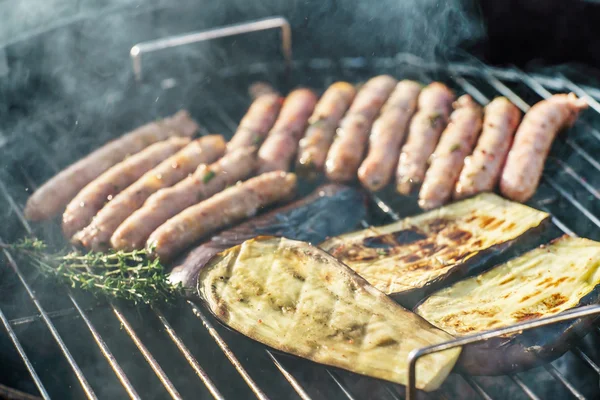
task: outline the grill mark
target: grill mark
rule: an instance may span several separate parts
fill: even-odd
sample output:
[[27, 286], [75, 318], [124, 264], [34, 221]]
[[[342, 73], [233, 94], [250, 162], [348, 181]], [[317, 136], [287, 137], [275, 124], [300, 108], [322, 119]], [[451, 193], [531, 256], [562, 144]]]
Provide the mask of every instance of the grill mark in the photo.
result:
[[442, 218], [437, 218], [432, 220], [427, 223], [427, 226], [430, 231], [434, 233], [438, 233], [445, 229], [448, 224], [449, 220]]
[[552, 279], [553, 278], [549, 277], [545, 279], [544, 280], [537, 284], [537, 286], [541, 286], [545, 284], [547, 284], [547, 283], [552, 281]]
[[542, 302], [546, 307], [550, 308], [554, 308], [559, 306], [567, 302], [568, 298], [558, 293], [554, 293], [549, 297], [543, 300]]
[[524, 321], [541, 317], [542, 315], [541, 313], [537, 312], [530, 312], [526, 311], [522, 310], [524, 311], [518, 311], [510, 315], [512, 316], [518, 321]]
[[535, 296], [536, 296], [541, 293], [541, 290], [536, 290], [536, 291], [528, 295], [526, 295], [522, 298], [521, 298], [520, 302], [523, 302]]
[[488, 225], [492, 224], [496, 219], [493, 217], [487, 216], [484, 216], [480, 217], [481, 221], [479, 225], [481, 228], [485, 228], [489, 226]]
[[445, 236], [450, 240], [457, 243], [465, 242], [474, 236], [469, 232], [457, 228], [446, 234]]

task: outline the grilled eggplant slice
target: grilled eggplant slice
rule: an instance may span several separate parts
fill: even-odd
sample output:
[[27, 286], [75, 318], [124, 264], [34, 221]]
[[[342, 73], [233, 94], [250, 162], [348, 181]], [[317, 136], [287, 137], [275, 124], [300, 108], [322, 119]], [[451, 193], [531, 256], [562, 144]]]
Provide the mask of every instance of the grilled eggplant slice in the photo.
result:
[[518, 203], [509, 201], [491, 193], [484, 194], [381, 227], [373, 227], [334, 238], [321, 244], [322, 248], [347, 265], [381, 291], [392, 296], [404, 306], [412, 307], [427, 294], [441, 287], [484, 268], [486, 259], [508, 248], [514, 240], [529, 230], [538, 227], [547, 218], [547, 214]]
[[[433, 324], [456, 337], [508, 326], [521, 321], [554, 315], [571, 308], [598, 303], [600, 299], [600, 243], [585, 239], [565, 236], [500, 265], [478, 276], [466, 279], [433, 294], [416, 308], [416, 312]], [[471, 374], [490, 375], [517, 372], [560, 357], [578, 337], [587, 333], [595, 318], [584, 318], [486, 341], [465, 347], [460, 362]]]
[[[325, 252], [304, 242], [272, 237], [258, 237], [223, 252], [212, 258], [199, 275], [198, 286], [200, 294], [216, 317], [230, 327], [251, 338], [279, 350], [317, 362], [402, 384], [407, 384], [407, 357], [411, 350], [450, 340], [450, 335], [434, 327], [418, 316], [402, 307], [373, 287], [347, 267]], [[460, 354], [460, 348], [424, 357], [417, 364], [417, 388], [429, 391], [437, 389], [452, 369]]]
[[189, 252], [183, 260], [174, 267], [169, 277], [170, 282], [176, 284], [180, 283], [187, 288], [195, 288], [199, 271], [208, 261], [212, 257], [218, 253], [254, 237], [264, 235], [285, 237], [289, 239], [299, 240], [311, 243], [319, 243], [329, 237], [334, 236], [356, 229], [360, 221], [365, 218], [367, 213], [366, 196], [361, 190], [339, 184], [326, 184], [320, 186], [311, 194], [289, 205], [283, 206], [224, 231]]

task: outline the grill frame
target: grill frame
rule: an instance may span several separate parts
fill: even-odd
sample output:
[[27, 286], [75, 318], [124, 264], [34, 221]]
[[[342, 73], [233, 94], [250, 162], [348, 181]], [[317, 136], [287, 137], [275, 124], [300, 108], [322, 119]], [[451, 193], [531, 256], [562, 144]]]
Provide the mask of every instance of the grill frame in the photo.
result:
[[[336, 66], [346, 71], [370, 65], [401, 69], [405, 66], [421, 69], [425, 80], [431, 80], [431, 76], [442, 71], [449, 74], [453, 82], [483, 104], [487, 98], [469, 79], [483, 79], [498, 92], [506, 96], [524, 111], [529, 108], [529, 104], [504, 82], [522, 83], [542, 98], [551, 95], [549, 90], [571, 90], [590, 99], [590, 106], [596, 113], [600, 113], [600, 90], [576, 84], [563, 74], [552, 76], [528, 74], [515, 68], [503, 69], [493, 68], [480, 64], [465, 63], [439, 64], [428, 63], [411, 55], [400, 54], [392, 58], [343, 58], [338, 60], [318, 59], [293, 62], [293, 68], [307, 68], [315, 71], [324, 70], [329, 71]], [[129, 397], [134, 399], [141, 398], [104, 338], [92, 321], [88, 310], [81, 303], [79, 294], [67, 289], [67, 296], [75, 311], [60, 310], [56, 312], [48, 312], [30, 284], [31, 278], [27, 277], [8, 250], [4, 249], [6, 264], [16, 276], [37, 312], [32, 315], [9, 320], [0, 306], [0, 319], [4, 328], [30, 375], [42, 398], [46, 399], [50, 396], [15, 331], [15, 326], [41, 319], [58, 345], [86, 396], [91, 399], [98, 397], [52, 320], [63, 314], [76, 315], [84, 322], [99, 350]], [[198, 302], [186, 299], [186, 305], [197, 317], [217, 346], [256, 397], [262, 400], [270, 398], [251, 375], [216, 327], [214, 320]], [[142, 339], [138, 330], [122, 310], [122, 306], [108, 301], [108, 306], [134, 345], [144, 358], [171, 398], [177, 399], [182, 397], [169, 375], [171, 371], [165, 372], [156, 358]], [[156, 306], [149, 310], [157, 319], [167, 335], [211, 396], [217, 399], [225, 398], [218, 388], [160, 308]], [[300, 398], [307, 399], [313, 398], [286, 365], [281, 354], [265, 348], [266, 355]], [[557, 181], [545, 174], [544, 179], [547, 185], [600, 229], [600, 220]], [[22, 215], [22, 205], [15, 199], [4, 182], [0, 181], [0, 197], [5, 200], [26, 232], [32, 233], [31, 227]], [[240, 73], [235, 66], [212, 72], [220, 81], [219, 86], [230, 90], [240, 104], [247, 103], [246, 96], [227, 84], [228, 80]], [[554, 379], [576, 398], [586, 398], [551, 362], [543, 367]], [[212, 111], [229, 131], [234, 131], [237, 121], [220, 108], [216, 101], [207, 99], [206, 108]], [[324, 368], [329, 377], [345, 398], [351, 399], [356, 398], [337, 370]], [[559, 160], [558, 164], [580, 185], [599, 201], [599, 193], [568, 165]], [[393, 221], [401, 217], [395, 207], [377, 194], [373, 194], [371, 200]], [[566, 145], [600, 172], [600, 164], [583, 148], [573, 140], [567, 138]], [[459, 372], [467, 385], [483, 399], [494, 398], [475, 378]], [[538, 398], [534, 390], [516, 373], [507, 377], [530, 399]], [[580, 346], [576, 346], [571, 352], [579, 358], [600, 377], [600, 368]], [[395, 385], [377, 382], [392, 399], [402, 398], [403, 392]], [[266, 71], [286, 69], [274, 67], [272, 63], [257, 63], [249, 66], [242, 66], [244, 70]], [[600, 133], [584, 120], [577, 122], [600, 142]], [[556, 217], [552, 217], [554, 224], [568, 234], [575, 235], [574, 231]], [[442, 391], [431, 394], [426, 398], [448, 398]], [[414, 387], [409, 387], [406, 397], [412, 399], [415, 394]], [[600, 306], [593, 306], [594, 313], [600, 313]], [[592, 334], [600, 335], [600, 327]], [[501, 330], [495, 330], [496, 335], [501, 334]], [[419, 354], [415, 353], [413, 358], [414, 362]], [[57, 171], [56, 167], [49, 163], [50, 167]], [[538, 207], [544, 209], [543, 204]]]

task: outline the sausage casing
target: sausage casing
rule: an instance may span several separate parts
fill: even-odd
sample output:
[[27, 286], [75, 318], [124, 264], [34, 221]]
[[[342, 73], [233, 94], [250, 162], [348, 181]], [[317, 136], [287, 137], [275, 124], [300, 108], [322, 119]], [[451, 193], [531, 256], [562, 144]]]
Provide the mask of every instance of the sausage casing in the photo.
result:
[[241, 121], [236, 132], [227, 145], [227, 151], [231, 151], [243, 147], [256, 146], [260, 145], [274, 124], [281, 108], [282, 98], [276, 93], [269, 93], [260, 95], [256, 98]]
[[397, 191], [402, 194], [408, 195], [421, 184], [425, 176], [428, 161], [436, 146], [440, 136], [446, 125], [455, 97], [453, 91], [443, 84], [435, 81], [422, 89], [418, 102], [418, 110], [411, 121], [406, 142], [402, 147], [399, 159], [396, 176], [397, 186]]
[[150, 234], [169, 219], [185, 209], [223, 190], [228, 186], [251, 175], [256, 168], [256, 149], [252, 147], [234, 149], [217, 161], [209, 165], [203, 164], [191, 175], [174, 186], [162, 189], [150, 196], [143, 205], [123, 222], [116, 230], [111, 238], [112, 247], [119, 250], [131, 250], [143, 248]]
[[404, 138], [409, 122], [416, 110], [418, 98], [421, 91], [421, 84], [407, 79], [399, 82], [383, 107], [380, 115], [373, 125], [369, 139], [369, 149], [368, 154], [358, 170], [358, 176], [363, 186], [372, 191], [380, 190], [388, 183], [398, 162], [400, 147]]
[[290, 198], [294, 194], [296, 185], [296, 174], [274, 171], [255, 177], [231, 187], [194, 206], [188, 208], [166, 222], [151, 234], [147, 242], [147, 249], [164, 261], [170, 259], [179, 252], [206, 235], [226, 226], [255, 215], [259, 209], [279, 201]]
[[88, 225], [99, 210], [116, 195], [140, 178], [143, 174], [153, 168], [165, 159], [178, 151], [190, 142], [190, 138], [175, 137], [156, 143], [136, 154], [115, 165], [84, 187], [67, 206], [63, 216], [63, 221], [62, 225], [65, 236], [70, 239], [74, 234]]
[[298, 143], [304, 132], [311, 114], [317, 101], [317, 97], [311, 90], [305, 89], [297, 89], [290, 93], [285, 100], [278, 118], [274, 126], [268, 135], [265, 141], [260, 148], [258, 154], [259, 166], [258, 173], [262, 173], [279, 170], [284, 171], [289, 170], [291, 162], [298, 148]]
[[118, 194], [100, 210], [89, 225], [73, 237], [73, 242], [96, 251], [104, 251], [109, 247], [110, 239], [117, 227], [129, 216], [142, 205], [147, 198], [160, 189], [171, 186], [195, 171], [200, 164], [213, 162], [224, 154], [226, 145], [224, 138], [220, 135], [210, 135], [197, 139], [172, 156], [163, 161], [157, 166], [146, 173], [138, 180]]
[[442, 134], [439, 142], [431, 159], [431, 164], [426, 173], [419, 195], [419, 206], [424, 209], [431, 209], [442, 205], [451, 198], [455, 184], [463, 167], [465, 157], [472, 152], [482, 127], [482, 108], [468, 95], [463, 95], [454, 103], [454, 110], [450, 117], [450, 122]]
[[111, 167], [125, 159], [128, 155], [137, 153], [153, 143], [164, 140], [172, 136], [192, 137], [200, 127], [192, 120], [187, 111], [183, 110], [174, 115], [159, 121], [150, 123], [140, 127], [131, 132], [111, 141], [65, 169], [49, 180], [34, 192], [28, 200], [24, 212], [26, 219], [37, 221], [51, 218], [61, 212], [80, 190]]
[[336, 130], [341, 119], [350, 106], [355, 96], [356, 92], [355, 88], [350, 84], [346, 82], [336, 82], [326, 90], [317, 104], [313, 113], [309, 120], [309, 126], [306, 131], [305, 136], [299, 141], [299, 149], [297, 159], [297, 170], [309, 175], [323, 170], [327, 153], [335, 135]]
[[369, 134], [373, 123], [385, 102], [392, 92], [398, 81], [392, 77], [387, 75], [382, 75], [370, 79], [359, 91], [347, 114], [342, 120], [336, 136], [328, 152], [325, 167], [327, 176], [331, 181], [346, 182], [355, 179], [359, 166], [363, 159]]
[[574, 93], [568, 94], [558, 94], [537, 103], [526, 113], [521, 124], [517, 130], [513, 144], [509, 152], [500, 180], [500, 189], [502, 194], [508, 198], [521, 202], [527, 201], [535, 192], [541, 178], [545, 162], [553, 141], [560, 130], [568, 128], [574, 124], [580, 112], [588, 107], [587, 102], [583, 99], [578, 99]]
[[493, 190], [500, 178], [501, 172], [513, 139], [514, 134], [521, 120], [521, 111], [505, 97], [497, 97], [485, 107], [482, 133], [472, 154], [465, 158], [464, 165], [454, 191], [454, 198], [458, 199], [466, 197], [482, 192]]

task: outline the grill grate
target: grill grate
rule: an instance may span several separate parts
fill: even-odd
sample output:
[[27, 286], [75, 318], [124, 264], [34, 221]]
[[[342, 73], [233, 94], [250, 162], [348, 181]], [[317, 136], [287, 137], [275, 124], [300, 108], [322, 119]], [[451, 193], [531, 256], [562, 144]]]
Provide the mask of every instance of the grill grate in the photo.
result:
[[[173, 308], [135, 308], [117, 303], [101, 302], [68, 290], [66, 298], [56, 299], [44, 292], [50, 286], [27, 268], [19, 266], [5, 249], [6, 264], [0, 271], [1, 293], [10, 293], [0, 297], [0, 320], [40, 396], [78, 397], [183, 398], [245, 398], [252, 395], [260, 399], [288, 397], [313, 398], [368, 398], [400, 399], [405, 397], [404, 387], [309, 363], [269, 350], [224, 328], [200, 305], [193, 301], [182, 301]], [[400, 55], [393, 58], [349, 58], [337, 60], [321, 59], [294, 62], [293, 68], [299, 78], [291, 77], [291, 81], [311, 77], [309, 85], [322, 87], [338, 79], [358, 81], [380, 72], [411, 77], [424, 82], [441, 79], [484, 104], [498, 94], [506, 96], [524, 111], [534, 102], [556, 91], [571, 90], [590, 99], [591, 110], [600, 113], [600, 91], [574, 83], [564, 75], [551, 76], [529, 75], [516, 69], [495, 69], [481, 65], [461, 64], [439, 65], [427, 63], [410, 55]], [[593, 155], [600, 149], [600, 133], [592, 127], [586, 114], [550, 158], [539, 190], [532, 202], [533, 206], [551, 213], [554, 224], [566, 233], [600, 239], [599, 185], [600, 165]], [[418, 395], [430, 399], [473, 398], [556, 398], [564, 395], [580, 399], [597, 397], [600, 372], [597, 354], [587, 341], [599, 341], [599, 328], [562, 358], [532, 371], [503, 377], [473, 377], [460, 371], [452, 374], [439, 392]], [[215, 71], [211, 82], [204, 84], [203, 108], [198, 119], [208, 131], [233, 132], [249, 101], [244, 90], [251, 81], [284, 74], [285, 66], [281, 63], [258, 63]], [[23, 182], [0, 182], [1, 199], [5, 202], [15, 229], [29, 233], [33, 230], [22, 216], [24, 185], [33, 189], [39, 180], [24, 166], [19, 168]], [[27, 333], [28, 328], [49, 337], [43, 343], [58, 347], [58, 351], [50, 354], [61, 354], [73, 379], [74, 388], [56, 386], [38, 354], [40, 347]], [[385, 223], [416, 211], [415, 199], [400, 198], [388, 190], [371, 197], [382, 213], [362, 224]], [[39, 143], [40, 157], [48, 170], [57, 171], [50, 158]], [[49, 113], [45, 122], [62, 135], [68, 135]], [[574, 380], [574, 374], [585, 376], [586, 384]], [[42, 233], [52, 231], [52, 227], [41, 227]], [[83, 344], [73, 338], [84, 336]], [[570, 151], [565, 158], [563, 149]], [[282, 86], [293, 86], [297, 81]]]

